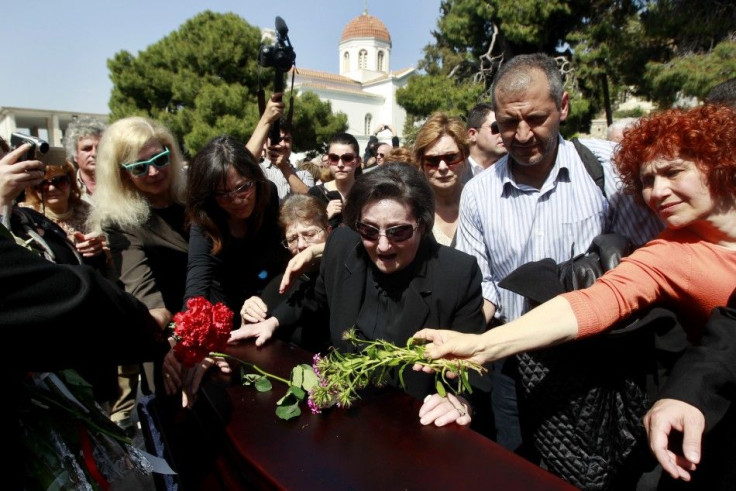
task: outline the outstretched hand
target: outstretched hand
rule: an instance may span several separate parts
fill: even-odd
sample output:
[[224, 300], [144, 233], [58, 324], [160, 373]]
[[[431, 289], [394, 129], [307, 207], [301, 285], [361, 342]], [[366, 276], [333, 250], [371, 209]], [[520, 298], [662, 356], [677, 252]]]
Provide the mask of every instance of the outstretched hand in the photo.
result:
[[238, 329], [231, 332], [228, 342], [230, 344], [235, 344], [241, 341], [256, 337], [255, 346], [261, 346], [270, 339], [278, 326], [278, 319], [271, 317], [262, 322], [251, 324], [244, 324]]
[[[433, 359], [443, 358], [450, 359], [463, 359], [483, 365], [489, 361], [488, 356], [484, 354], [482, 347], [480, 335], [462, 333], [450, 330], [422, 329], [412, 337], [416, 340], [425, 340], [429, 342], [425, 348], [425, 354], [428, 358]], [[423, 371], [429, 373], [433, 372], [432, 368], [422, 365], [417, 364], [412, 368], [416, 371]]]
[[[672, 399], [659, 399], [644, 417], [644, 425], [647, 432], [650, 448], [664, 470], [675, 479], [690, 481], [691, 477], [690, 472], [696, 470], [701, 454], [701, 440], [705, 425], [705, 417], [699, 409], [683, 401]], [[682, 456], [669, 449], [669, 438], [673, 430], [683, 432]]]
[[268, 308], [264, 301], [259, 296], [253, 296], [247, 299], [246, 299], [241, 309], [241, 317], [244, 323], [249, 323], [249, 324], [261, 322], [267, 319], [268, 313]]

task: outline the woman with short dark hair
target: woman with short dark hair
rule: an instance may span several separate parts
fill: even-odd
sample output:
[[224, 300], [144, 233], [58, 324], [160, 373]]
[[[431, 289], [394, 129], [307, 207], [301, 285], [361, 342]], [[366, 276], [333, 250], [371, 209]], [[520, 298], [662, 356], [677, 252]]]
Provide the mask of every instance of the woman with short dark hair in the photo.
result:
[[[441, 326], [467, 333], [482, 333], [486, 327], [482, 311], [481, 276], [476, 260], [469, 255], [437, 244], [431, 233], [434, 217], [434, 202], [431, 188], [418, 170], [406, 164], [396, 163], [380, 166], [359, 178], [349, 193], [344, 211], [344, 226], [333, 230], [326, 244], [315, 289], [315, 299], [318, 309], [329, 312], [329, 325], [332, 345], [342, 351], [352, 351], [356, 348], [342, 339], [343, 332], [354, 326], [360, 336], [370, 339], [384, 339], [402, 347], [419, 326]], [[419, 413], [422, 424], [443, 425], [454, 422], [465, 426], [471, 422], [467, 401], [450, 394], [445, 399], [435, 394], [434, 377], [407, 371], [403, 374], [406, 392], [425, 401]], [[254, 337], [258, 346], [269, 340], [277, 328], [284, 329], [300, 321], [304, 309], [286, 301], [274, 309], [273, 316], [261, 322], [244, 326], [231, 334], [231, 342]], [[398, 385], [399, 373], [393, 373], [392, 385]]]

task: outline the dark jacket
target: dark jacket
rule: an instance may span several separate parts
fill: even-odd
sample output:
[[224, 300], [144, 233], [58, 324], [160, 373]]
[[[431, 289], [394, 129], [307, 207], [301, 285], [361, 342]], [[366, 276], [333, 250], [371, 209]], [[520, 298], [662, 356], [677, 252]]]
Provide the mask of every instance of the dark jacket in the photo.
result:
[[[702, 445], [701, 462], [693, 473], [692, 489], [733, 489], [736, 478], [736, 403], [736, 292], [733, 293], [727, 307], [721, 307], [714, 310], [704, 330], [700, 345], [689, 347], [675, 365], [658, 398], [679, 399], [698, 408], [705, 416], [706, 427]], [[680, 454], [681, 448], [675, 447], [675, 452]]]
[[[397, 327], [390, 341], [401, 346], [415, 333], [422, 328], [438, 328], [478, 334], [485, 330], [485, 320], [482, 310], [481, 275], [477, 262], [472, 256], [437, 244], [432, 237], [426, 237], [420, 246], [415, 260], [417, 273], [408, 285], [409, 293], [402, 308], [401, 318], [395, 321]], [[367, 274], [371, 261], [362, 245], [360, 236], [350, 228], [340, 227], [333, 231], [328, 240], [321, 263], [320, 274], [315, 286], [315, 296], [321, 307], [329, 309], [329, 321], [332, 345], [344, 351], [352, 351], [353, 347], [342, 340], [342, 333], [354, 325], [362, 307]], [[419, 398], [434, 392], [434, 377], [426, 374], [406, 371], [405, 376], [407, 393]], [[304, 309], [283, 302], [275, 310], [273, 314], [279, 321], [280, 326], [287, 326], [297, 323]]]

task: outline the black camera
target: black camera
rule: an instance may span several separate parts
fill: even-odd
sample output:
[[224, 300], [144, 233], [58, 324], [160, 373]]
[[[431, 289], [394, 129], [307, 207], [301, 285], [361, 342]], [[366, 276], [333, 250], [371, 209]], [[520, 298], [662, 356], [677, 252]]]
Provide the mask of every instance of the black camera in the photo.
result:
[[[259, 53], [259, 64], [264, 67], [271, 67], [275, 68], [274, 79], [274, 93], [284, 93], [284, 74], [290, 70], [294, 64], [296, 56], [294, 50], [288, 37], [288, 28], [285, 22], [281, 17], [277, 16], [275, 20], [276, 38], [273, 45], [269, 46], [263, 46]], [[276, 120], [272, 125], [269, 134], [270, 144], [275, 145], [281, 141], [280, 123]]]
[[40, 154], [46, 154], [49, 149], [49, 144], [40, 138], [20, 133], [12, 133], [10, 141], [12, 147], [15, 149], [24, 144], [28, 143], [32, 144], [28, 151], [17, 160], [17, 162], [28, 160], [40, 160]]
[[294, 64], [296, 55], [288, 37], [288, 28], [285, 22], [281, 17], [277, 16], [275, 20], [276, 38], [273, 45], [269, 46], [263, 46], [259, 53], [259, 64], [264, 67], [273, 67], [282, 72], [288, 72]]

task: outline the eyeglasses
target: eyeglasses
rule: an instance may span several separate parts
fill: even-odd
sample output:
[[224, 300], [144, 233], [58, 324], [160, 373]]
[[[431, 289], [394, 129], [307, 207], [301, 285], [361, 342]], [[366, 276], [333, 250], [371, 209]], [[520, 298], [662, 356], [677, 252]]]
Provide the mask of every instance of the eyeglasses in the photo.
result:
[[465, 158], [461, 152], [457, 152], [455, 153], [451, 153], [439, 155], [431, 156], [424, 155], [422, 159], [423, 165], [430, 167], [438, 167], [443, 160], [447, 166], [451, 166], [459, 164], [463, 162]]
[[219, 199], [232, 201], [238, 197], [247, 197], [256, 189], [256, 185], [257, 181], [247, 180], [235, 189], [231, 191], [221, 191], [215, 192], [215, 198]]
[[341, 155], [330, 153], [327, 155], [328, 161], [332, 164], [337, 164], [341, 160], [346, 164], [352, 163], [355, 158], [355, 154], [348, 153]]
[[170, 164], [169, 156], [170, 152], [168, 148], [164, 148], [162, 152], [154, 156], [147, 160], [124, 164], [121, 166], [134, 177], [141, 177], [147, 175], [149, 170], [149, 166], [152, 165], [157, 169], [161, 169], [166, 167]]
[[411, 238], [418, 227], [418, 223], [414, 225], [408, 224], [391, 227], [383, 230], [367, 224], [358, 221], [355, 226], [356, 230], [364, 240], [371, 241], [378, 241], [381, 235], [385, 236], [391, 242], [397, 243], [405, 241]]
[[497, 122], [494, 122], [490, 125], [481, 125], [480, 128], [486, 127], [490, 129], [491, 134], [496, 135], [500, 133], [500, 130], [498, 125]]
[[300, 237], [307, 243], [311, 244], [315, 242], [324, 231], [324, 229], [320, 228], [316, 229], [306, 230], [299, 234], [295, 234], [285, 238], [281, 243], [284, 247], [288, 249], [297, 245]]
[[49, 189], [51, 185], [52, 185], [58, 189], [65, 188], [70, 185], [70, 179], [68, 175], [59, 175], [49, 179], [45, 179], [35, 186], [35, 189], [45, 191]]
[[385, 158], [386, 154], [379, 152], [377, 154], [378, 157]]

